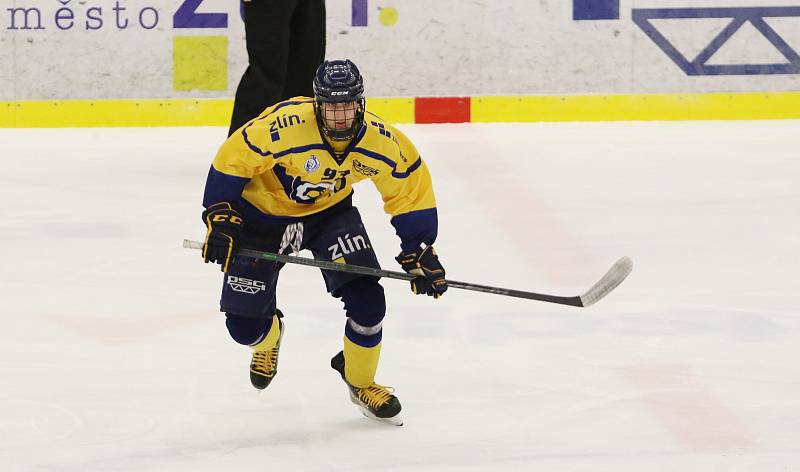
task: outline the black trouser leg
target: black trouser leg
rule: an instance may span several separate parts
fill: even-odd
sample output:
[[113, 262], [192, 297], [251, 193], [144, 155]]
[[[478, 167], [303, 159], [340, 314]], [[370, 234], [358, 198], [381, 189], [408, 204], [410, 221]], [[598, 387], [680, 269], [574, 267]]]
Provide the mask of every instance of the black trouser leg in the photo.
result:
[[247, 52], [249, 64], [237, 88], [229, 133], [230, 135], [250, 120], [256, 117], [266, 108], [283, 99], [290, 53], [291, 25], [293, 15], [299, 0], [284, 0], [274, 1], [254, 0], [244, 3], [244, 16]]
[[299, 0], [291, 25], [290, 51], [285, 89], [285, 99], [295, 96], [313, 96], [312, 82], [317, 68], [325, 58], [326, 38], [326, 13], [324, 0]]

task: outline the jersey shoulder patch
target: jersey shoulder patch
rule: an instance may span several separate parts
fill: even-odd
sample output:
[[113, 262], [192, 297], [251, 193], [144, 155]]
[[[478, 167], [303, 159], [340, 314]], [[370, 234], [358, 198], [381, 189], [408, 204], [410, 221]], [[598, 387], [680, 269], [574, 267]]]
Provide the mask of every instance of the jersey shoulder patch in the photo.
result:
[[386, 124], [381, 120], [377, 120], [373, 114], [364, 118], [369, 124], [372, 127], [382, 136], [386, 138], [393, 139], [393, 134], [391, 130], [391, 126]]
[[353, 170], [358, 173], [367, 177], [371, 177], [379, 174], [380, 172], [379, 170], [366, 164], [362, 162], [357, 158], [353, 158]]

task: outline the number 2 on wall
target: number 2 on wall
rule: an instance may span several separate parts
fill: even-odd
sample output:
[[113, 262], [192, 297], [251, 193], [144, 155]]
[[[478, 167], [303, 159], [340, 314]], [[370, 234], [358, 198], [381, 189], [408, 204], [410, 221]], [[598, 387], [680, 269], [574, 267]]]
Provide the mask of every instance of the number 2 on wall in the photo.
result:
[[[180, 6], [173, 16], [173, 28], [179, 29], [186, 28], [226, 28], [228, 25], [228, 17], [227, 13], [197, 13], [196, 10], [202, 4], [203, 0], [183, 0]], [[351, 0], [352, 26], [367, 26], [368, 18], [368, 0]], [[240, 1], [240, 15], [243, 19], [243, 6]]]
[[203, 0], [184, 0], [173, 16], [173, 28], [226, 28], [228, 25], [228, 17], [227, 13], [197, 13], [196, 10], [202, 4]]

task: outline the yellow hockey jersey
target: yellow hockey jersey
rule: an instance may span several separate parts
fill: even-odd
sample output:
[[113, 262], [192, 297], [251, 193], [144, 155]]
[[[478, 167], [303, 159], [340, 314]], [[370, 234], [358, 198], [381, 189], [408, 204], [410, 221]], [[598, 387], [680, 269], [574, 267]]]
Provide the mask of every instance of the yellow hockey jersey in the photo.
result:
[[318, 128], [312, 98], [296, 97], [267, 108], [261, 115], [240, 129], [224, 142], [213, 161], [206, 184], [204, 207], [222, 201], [231, 202], [242, 211], [246, 221], [253, 218], [268, 222], [287, 222], [325, 210], [350, 198], [353, 184], [369, 178], [383, 197], [385, 211], [392, 216], [392, 223], [401, 239], [403, 250], [416, 249], [421, 243], [432, 244], [437, 234], [437, 218], [435, 200], [429, 171], [411, 141], [398, 130], [368, 111], [365, 116], [365, 124], [345, 149], [338, 156]]

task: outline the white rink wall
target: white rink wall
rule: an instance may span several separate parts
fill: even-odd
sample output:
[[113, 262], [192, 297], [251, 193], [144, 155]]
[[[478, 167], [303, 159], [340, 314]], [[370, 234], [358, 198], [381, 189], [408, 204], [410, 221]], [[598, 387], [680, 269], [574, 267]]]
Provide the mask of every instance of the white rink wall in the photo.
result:
[[[583, 94], [792, 91], [800, 89], [800, 19], [790, 7], [800, 8], [799, 0], [620, 0], [618, 19], [575, 21], [581, 0], [504, 0], [495, 2], [471, 0], [328, 0], [328, 57], [349, 57], [362, 66], [373, 96]], [[183, 98], [231, 98], [246, 63], [243, 27], [236, 2], [225, 0], [94, 0], [78, 1], [2, 0], [0, 11], [0, 101], [70, 99]], [[738, 74], [688, 75], [660, 47], [633, 19], [634, 10], [692, 8], [701, 16], [718, 8], [780, 8], [777, 16], [751, 16], [705, 64], [712, 65], [754, 65], [784, 67], [782, 73], [751, 72]], [[223, 48], [216, 60], [228, 80], [210, 87], [202, 84], [190, 90], [176, 89], [173, 56], [176, 37], [211, 36]], [[651, 20], [652, 26], [683, 56], [692, 61], [743, 9], [725, 18]], [[769, 39], [756, 25], [771, 33]]]

